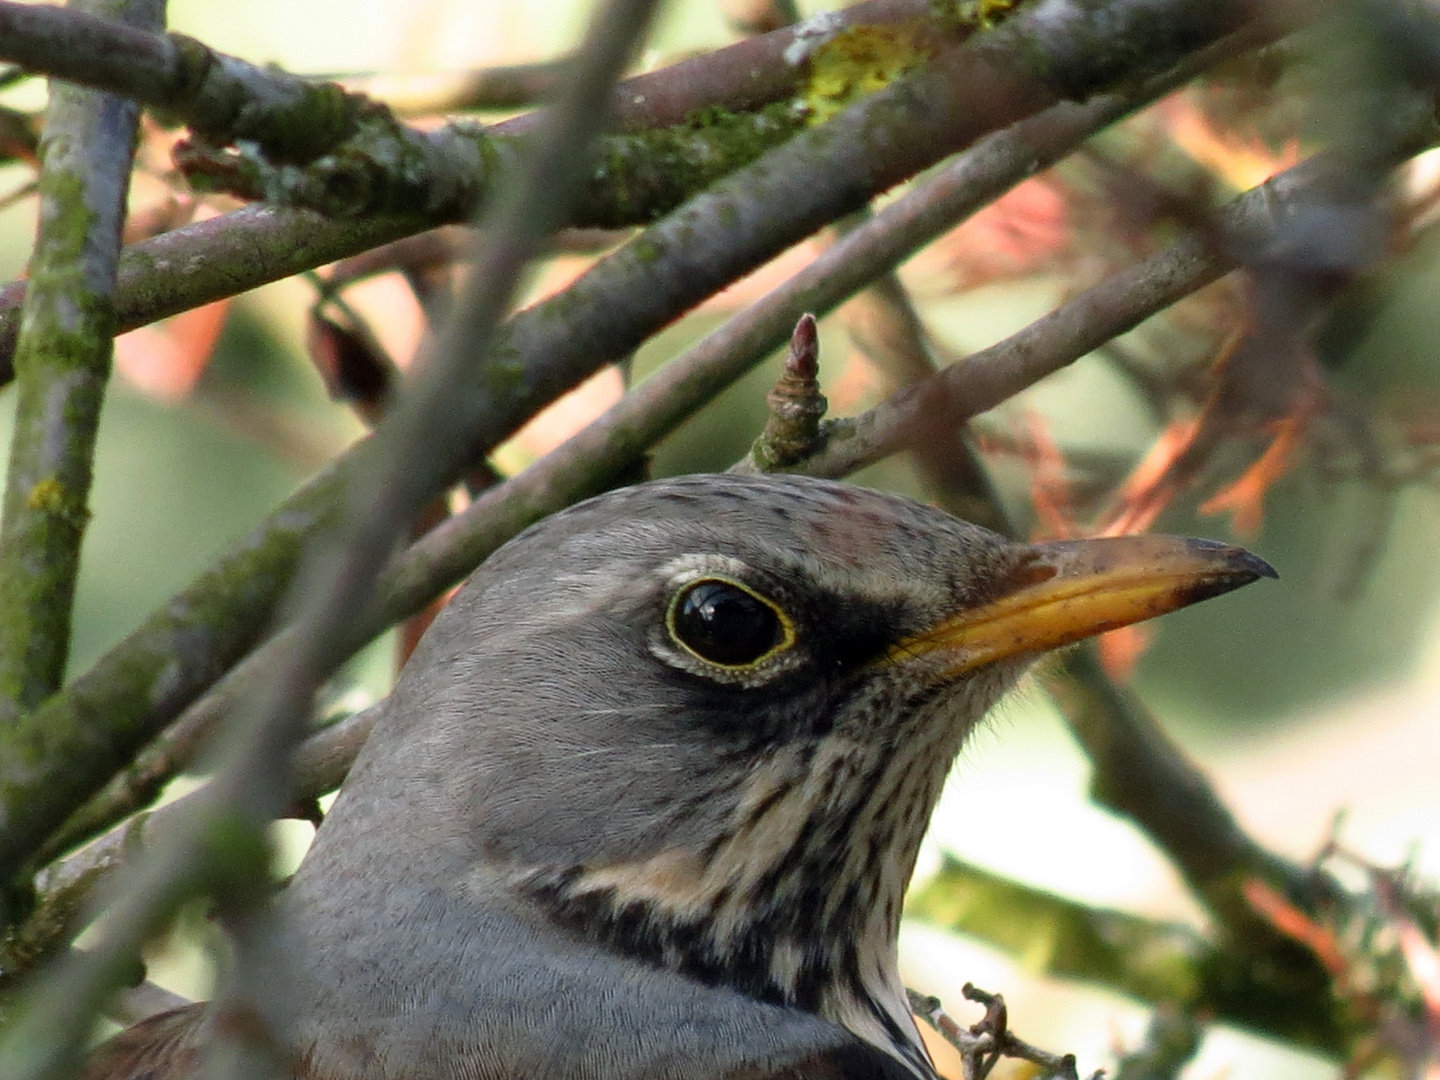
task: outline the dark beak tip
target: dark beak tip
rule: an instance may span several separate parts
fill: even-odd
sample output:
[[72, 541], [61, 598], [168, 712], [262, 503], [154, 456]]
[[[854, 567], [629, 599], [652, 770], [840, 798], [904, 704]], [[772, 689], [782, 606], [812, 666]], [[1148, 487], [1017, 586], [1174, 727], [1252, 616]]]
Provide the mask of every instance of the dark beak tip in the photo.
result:
[[1189, 540], [1193, 549], [1211, 555], [1218, 555], [1223, 561], [1225, 571], [1243, 579], [1239, 584], [1246, 584], [1259, 578], [1278, 579], [1279, 575], [1273, 566], [1262, 558], [1244, 549], [1217, 541], [1198, 539]]
[[1242, 547], [1231, 547], [1225, 570], [1238, 578], [1238, 585], [1248, 585], [1261, 577], [1271, 577], [1278, 580], [1280, 576], [1272, 566], [1256, 554], [1252, 554]]
[[1236, 549], [1237, 554], [1236, 563], [1237, 570], [1249, 576], [1251, 580], [1260, 578], [1279, 579], [1278, 571], [1267, 561], [1243, 549]]

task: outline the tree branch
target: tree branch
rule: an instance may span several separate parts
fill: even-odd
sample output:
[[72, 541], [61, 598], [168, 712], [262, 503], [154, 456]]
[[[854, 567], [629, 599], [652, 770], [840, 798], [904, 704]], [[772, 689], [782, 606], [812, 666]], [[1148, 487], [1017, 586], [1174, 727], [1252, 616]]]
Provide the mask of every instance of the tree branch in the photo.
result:
[[[38, 905], [19, 930], [0, 939], [0, 994], [8, 993], [39, 964], [62, 949], [83, 926], [89, 907], [112, 874], [147, 851], [164, 849], [203, 808], [211, 795], [202, 787], [156, 809], [134, 813], [68, 857], [46, 867], [37, 878]], [[296, 749], [290, 770], [294, 802], [307, 803], [339, 787], [384, 706], [383, 702], [352, 715], [309, 737]]]
[[[797, 41], [801, 53], [851, 26], [897, 23], [934, 15], [930, 0], [864, 0], [849, 7], [830, 10], [791, 26], [774, 27], [723, 48], [627, 79], [612, 91], [612, 115], [619, 130], [630, 131], [678, 125], [696, 110], [750, 112], [798, 94], [806, 74], [806, 64], [796, 62]], [[567, 61], [561, 59], [473, 70], [396, 76], [386, 74], [341, 80], [345, 86], [382, 101], [402, 115], [423, 116], [460, 111], [516, 108], [535, 103], [556, 86]], [[974, 29], [960, 22], [951, 28], [955, 42]], [[533, 124], [533, 117], [525, 116], [512, 131], [523, 131]]]
[[[329, 221], [293, 208], [242, 211], [138, 245], [122, 262], [117, 329], [127, 330], [456, 219], [459, 206], [433, 212], [436, 201], [426, 197], [418, 201], [433, 208], [429, 216], [417, 215], [407, 194], [403, 212], [368, 215], [362, 220]], [[731, 121], [751, 135], [737, 141], [722, 140], [723, 158], [716, 161], [715, 131], [665, 136], [653, 153], [619, 135], [612, 144], [626, 168], [582, 202], [572, 223], [613, 224], [647, 222], [739, 162], [780, 138], [772, 114], [748, 122], [736, 116]], [[640, 127], [661, 123], [678, 124], [701, 100], [699, 91], [710, 86], [729, 95], [732, 109], [746, 99], [761, 104], [776, 98], [745, 80], [774, 81], [774, 68], [747, 66], [748, 50], [761, 49], [752, 59], [786, 68], [780, 72], [792, 87], [798, 71], [783, 59], [796, 34], [818, 41], [812, 21], [723, 50], [714, 62], [702, 58], [630, 80], [618, 90], [617, 108], [625, 126]], [[367, 174], [331, 184], [324, 169], [306, 178], [289, 177], [280, 184], [292, 193], [307, 188], [321, 205], [354, 208], [356, 193], [386, 189], [386, 180]], [[0, 290], [0, 384], [9, 376], [5, 369], [23, 285], [15, 283]], [[1006, 109], [986, 121], [986, 103], [1007, 97], [1004, 80], [992, 81], [983, 62], [972, 69], [980, 126], [1004, 126]], [[921, 0], [876, 0], [849, 10], [844, 18], [882, 21], [911, 14]], [[985, 35], [985, 53], [1006, 56], [1023, 69], [1028, 57], [1044, 68], [1045, 48], [1028, 50], [1023, 40], [1002, 41], [992, 33]], [[489, 128], [487, 137], [494, 146], [534, 128], [535, 115], [526, 115]], [[685, 162], [685, 185], [658, 185], [659, 163]], [[1158, 66], [1175, 58], [1173, 51], [1151, 51], [1143, 33], [1135, 42], [1135, 54]], [[1211, 20], [1216, 27], [1241, 19], [1247, 7], [1242, 0], [1226, 0], [1226, 17]], [[1195, 0], [1147, 0], [1163, 11], [1174, 5], [1188, 9]], [[454, 179], [448, 190], [476, 183], [472, 176]], [[166, 274], [163, 265], [183, 265], [184, 274]], [[497, 160], [502, 173], [510, 158], [502, 153]], [[1154, 22], [1163, 26], [1170, 17], [1162, 13]], [[1067, 82], [1084, 82], [1071, 71]], [[1064, 22], [1065, 2], [1055, 17]], [[1096, 58], [1114, 66], [1108, 54]]]
[[[787, 339], [802, 311], [824, 312], [1014, 184], [1060, 158], [1085, 137], [1193, 76], [1196, 70], [1248, 45], [1248, 39], [1233, 39], [1162, 76], [1117, 94], [1098, 95], [1083, 105], [1064, 104], [985, 139], [819, 255], [815, 262], [651, 377], [598, 420], [522, 474], [493, 489], [414, 546], [382, 579], [377, 610], [354, 624], [350, 648], [356, 648], [396, 619], [407, 617], [467, 573], [502, 542], [533, 521], [604, 488], [631, 469], [640, 454]], [[227, 579], [217, 575], [199, 583], [151, 619], [145, 628], [41, 710], [57, 723], [116, 730], [118, 717], [137, 726], [133, 735], [116, 731], [137, 747], [177, 714], [171, 699], [132, 705], [114, 686], [115, 674], [145, 656], [159, 663], [178, 628], [169, 613], [212, 603], [234, 621], [239, 598], [208, 595]], [[256, 532], [243, 550], [276, 562], [293, 549], [300, 531], [319, 526], [321, 506], [339, 480], [333, 477], [283, 506], [268, 533]], [[264, 679], [271, 663], [292, 646], [284, 634], [246, 659], [198, 709], [216, 718], [228, 713], [250, 679]], [[203, 688], [207, 671], [218, 671], [225, 659], [219, 656], [194, 674], [191, 685]], [[122, 800], [109, 812], [89, 815], [97, 826], [113, 820], [130, 805]], [[66, 777], [73, 777], [86, 756], [72, 747]], [[53, 719], [63, 708], [78, 711], [74, 719]]]
[[1183, 924], [1161, 922], [1118, 911], [1098, 909], [1004, 877], [947, 856], [940, 873], [908, 896], [905, 913], [996, 947], [1034, 972], [1097, 984], [1157, 1007], [1170, 1007], [1184, 1014], [1199, 1014], [1331, 1054], [1341, 1048], [1338, 1029], [1315, 1022], [1315, 1016], [1328, 1016], [1330, 1003], [1306, 1000], [1303, 1009], [1277, 1009], [1269, 971], [1250, 962], [1250, 957]]
[[[497, 183], [496, 170], [514, 172], [515, 141], [534, 129], [533, 116], [486, 129], [466, 120], [426, 131], [401, 124], [388, 107], [332, 83], [318, 83], [225, 55], [181, 34], [151, 34], [69, 9], [0, 0], [0, 56], [32, 70], [123, 95], [185, 122], [197, 138], [176, 148], [176, 161], [195, 184], [278, 205], [311, 208], [331, 217], [418, 212], [434, 225], [465, 218]], [[733, 48], [746, 56], [676, 65], [684, 71], [643, 76], [615, 99], [632, 131], [662, 126], [675, 129], [669, 140], [658, 141], [654, 131], [612, 137], [591, 180], [598, 190], [577, 205], [576, 223], [608, 225], [655, 218], [701, 187], [794, 132], [801, 110], [787, 109], [750, 117], [710, 102], [704, 125], [689, 129], [677, 107], [718, 82], [731, 84], [729, 97], [761, 101], [797, 84], [804, 70], [801, 56], [786, 49], [804, 33], [797, 29]], [[817, 40], [834, 35], [847, 20], [826, 18], [809, 32]], [[590, 217], [595, 208], [620, 203], [610, 216]], [[734, 61], [751, 58], [746, 81]], [[957, 27], [948, 37], [960, 39], [969, 29]], [[918, 8], [893, 1], [886, 7]]]
[[[603, 137], [598, 159], [604, 166], [594, 176], [571, 221], [576, 224], [643, 225], [782, 140], [794, 130], [775, 113], [746, 117], [745, 112], [783, 99], [796, 89], [804, 68], [783, 58], [803, 26], [776, 32], [621, 83], [612, 94], [616, 125], [630, 133]], [[421, 216], [412, 204], [395, 213], [332, 220], [298, 207], [256, 206], [183, 227], [127, 249], [121, 258], [115, 332], [124, 332], [455, 220], [461, 216], [455, 206]], [[883, 22], [920, 16], [927, 10], [925, 0], [875, 0], [833, 14], [831, 31], [861, 22]], [[54, 13], [63, 24], [101, 29], [100, 42], [79, 43], [79, 54], [98, 49], [124, 63], [126, 42], [104, 37], [104, 30], [91, 22], [76, 22], [65, 10], [4, 4], [0, 10], [27, 25], [44, 26]], [[25, 283], [14, 282], [0, 289], [0, 386], [14, 376], [10, 368]], [[503, 144], [533, 131], [539, 114], [527, 114], [489, 128], [489, 137]], [[35, 67], [43, 66], [43, 58], [60, 53], [57, 63], [66, 63], [67, 50], [44, 38], [32, 42]], [[730, 116], [712, 112], [710, 123], [684, 125], [691, 111], [716, 104]], [[149, 50], [152, 64], [169, 54], [169, 45]], [[274, 73], [255, 69], [260, 86]], [[678, 127], [677, 129], [643, 134], [645, 128]], [[277, 75], [283, 89], [293, 76]], [[327, 187], [312, 175], [311, 188]]]
[[[0, 537], [0, 725], [37, 705], [60, 686], [69, 649], [73, 601], [82, 538], [87, 521], [95, 439], [111, 361], [117, 262], [139, 113], [133, 102], [52, 81], [40, 156], [40, 219], [15, 361], [18, 375], [16, 414], [4, 499], [4, 522]], [[81, 6], [113, 14], [138, 26], [163, 25], [164, 0], [76, 0]]]
[[1214, 946], [1194, 929], [1178, 923], [1164, 923], [1117, 911], [1101, 910], [1015, 881], [947, 856], [940, 872], [907, 897], [906, 914], [997, 947], [1035, 972], [1096, 983], [1153, 1004], [1194, 1002], [1204, 981], [1204, 966], [1214, 956]]
[[198, 133], [221, 143], [243, 140], [254, 141], [277, 162], [302, 162], [314, 159], [354, 133], [362, 98], [346, 95], [333, 84], [319, 84], [217, 53], [186, 35], [153, 31], [83, 10], [0, 1], [0, 58], [24, 68], [75, 84], [106, 91], [176, 116]]
[[[1260, 251], [1280, 219], [1299, 210], [1347, 168], [1328, 155], [1319, 155], [1244, 193], [1216, 213], [1207, 232], [1191, 234], [1160, 253], [1111, 276], [1015, 334], [948, 367], [931, 378], [895, 394], [863, 415], [829, 422], [824, 428], [825, 442], [818, 454], [791, 469], [813, 475], [839, 477], [909, 447], [912, 440], [936, 423], [960, 423], [989, 410], [1045, 376], [1054, 373], [1180, 299], [1236, 268], [1248, 252]], [[1396, 164], [1424, 147], [1411, 143], [1395, 153]]]
[[[893, 270], [845, 304], [839, 312], [854, 345], [880, 373], [888, 393], [928, 378], [936, 368], [929, 337], [899, 276]], [[925, 488], [938, 505], [961, 518], [1005, 534], [1011, 531], [999, 494], [992, 483], [966, 424], [937, 427], [913, 447], [912, 460]]]
[[1344, 899], [1335, 881], [1289, 862], [1262, 847], [1242, 830], [1202, 773], [1173, 742], [1136, 694], [1105, 676], [1093, 647], [1068, 652], [1059, 673], [1045, 677], [1046, 687], [1060, 705], [1068, 725], [1093, 767], [1091, 796], [1099, 805], [1135, 823], [1158, 845], [1217, 921], [1223, 951], [1209, 964], [1206, 1006], [1249, 1014], [1247, 1025], [1332, 1052], [1341, 1051], [1345, 1036], [1335, 1006], [1329, 977], [1312, 953], [1278, 933], [1246, 900], [1243, 888], [1253, 877], [1269, 882], [1309, 910]]

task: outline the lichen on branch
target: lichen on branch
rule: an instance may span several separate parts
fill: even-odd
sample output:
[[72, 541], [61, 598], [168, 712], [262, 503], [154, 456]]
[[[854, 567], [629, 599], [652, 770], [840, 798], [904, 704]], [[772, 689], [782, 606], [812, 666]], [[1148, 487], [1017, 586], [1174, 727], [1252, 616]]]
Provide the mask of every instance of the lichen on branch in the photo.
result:
[[[120, 236], [139, 112], [132, 101], [54, 81], [40, 151], [40, 220], [16, 354], [17, 404], [0, 531], [0, 725], [38, 704], [60, 686], [69, 649], [71, 619], [101, 405], [110, 370]], [[164, 17], [162, 0], [90, 0], [77, 6], [145, 25], [159, 25]], [[8, 729], [0, 734], [2, 752], [23, 755], [23, 747], [7, 744]]]

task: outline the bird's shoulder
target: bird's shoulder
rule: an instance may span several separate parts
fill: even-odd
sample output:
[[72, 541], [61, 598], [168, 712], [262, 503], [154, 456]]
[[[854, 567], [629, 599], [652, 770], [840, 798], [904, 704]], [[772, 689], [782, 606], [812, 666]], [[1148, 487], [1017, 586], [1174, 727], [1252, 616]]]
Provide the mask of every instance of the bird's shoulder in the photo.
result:
[[195, 1003], [150, 1017], [120, 1032], [99, 1046], [90, 1056], [79, 1080], [186, 1080], [198, 1073], [204, 1042], [205, 1003]]

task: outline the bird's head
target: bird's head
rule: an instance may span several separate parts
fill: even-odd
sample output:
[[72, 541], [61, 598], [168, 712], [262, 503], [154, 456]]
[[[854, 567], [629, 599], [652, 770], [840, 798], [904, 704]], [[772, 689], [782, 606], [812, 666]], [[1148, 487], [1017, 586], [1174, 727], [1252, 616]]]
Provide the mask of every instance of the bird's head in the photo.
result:
[[1037, 545], [1014, 543], [920, 504], [842, 484], [792, 477], [704, 476], [654, 483], [601, 496], [538, 524], [496, 553], [442, 613], [407, 669], [341, 800], [364, 805], [372, 827], [392, 812], [412, 818], [404, 846], [446, 852], [447, 864], [521, 898], [561, 928], [601, 946], [769, 1001], [817, 1012], [909, 1061], [919, 1053], [893, 960], [901, 899], [947, 770], [967, 733], [1039, 653], [1236, 587], [1273, 571], [1239, 549], [1196, 541], [1144, 538]]

